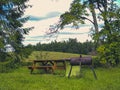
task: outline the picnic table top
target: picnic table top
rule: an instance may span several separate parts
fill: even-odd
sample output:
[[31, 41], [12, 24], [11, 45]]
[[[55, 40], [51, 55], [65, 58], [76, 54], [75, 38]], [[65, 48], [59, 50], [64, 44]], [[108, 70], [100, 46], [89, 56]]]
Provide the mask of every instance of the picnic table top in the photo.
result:
[[66, 59], [55, 59], [43, 60], [33, 60], [33, 62], [40, 62], [53, 61], [59, 62], [64, 61], [70, 61], [70, 59], [68, 58]]

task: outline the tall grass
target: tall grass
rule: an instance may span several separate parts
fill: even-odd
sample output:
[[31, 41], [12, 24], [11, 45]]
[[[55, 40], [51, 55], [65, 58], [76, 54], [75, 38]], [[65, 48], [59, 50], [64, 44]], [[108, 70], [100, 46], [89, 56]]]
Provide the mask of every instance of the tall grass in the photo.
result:
[[[54, 74], [47, 74], [43, 73], [41, 74], [39, 70], [35, 70], [33, 74], [30, 74], [30, 72], [26, 66], [15, 70], [14, 72], [6, 73], [1, 73], [0, 76], [0, 90], [119, 90], [120, 88], [120, 67], [110, 68], [111, 69], [101, 68], [97, 68], [95, 69], [98, 79], [98, 80], [95, 79], [92, 72], [89, 68], [82, 68], [82, 75], [81, 77], [76, 77], [76, 73], [79, 76], [79, 67], [73, 67], [72, 73], [70, 78], [68, 80], [67, 76], [69, 72], [70, 68], [70, 66], [71, 65], [67, 64], [67, 69], [66, 71], [62, 70], [56, 70]], [[55, 52], [48, 52], [42, 51], [44, 52], [34, 52], [30, 55], [28, 59], [24, 60], [28, 62], [29, 62], [35, 59], [57, 59], [74, 57], [78, 57], [80, 55], [76, 54], [71, 54]], [[45, 56], [47, 57], [44, 57]]]
[[[95, 80], [91, 71], [89, 68], [83, 68], [82, 71], [82, 77], [77, 77], [73, 76], [70, 78], [69, 79], [65, 76], [64, 76], [64, 71], [61, 71], [61, 72], [63, 75], [59, 74], [57, 74], [57, 71], [55, 72], [56, 74], [44, 74], [36, 73], [39, 71], [35, 71], [34, 74], [30, 74], [29, 70], [25, 67], [22, 67], [11, 73], [4, 73], [0, 74], [0, 90], [119, 90], [120, 88], [120, 69], [118, 68], [104, 69], [106, 68], [97, 68], [96, 71], [98, 79], [99, 80]], [[73, 71], [74, 73], [74, 70]]]

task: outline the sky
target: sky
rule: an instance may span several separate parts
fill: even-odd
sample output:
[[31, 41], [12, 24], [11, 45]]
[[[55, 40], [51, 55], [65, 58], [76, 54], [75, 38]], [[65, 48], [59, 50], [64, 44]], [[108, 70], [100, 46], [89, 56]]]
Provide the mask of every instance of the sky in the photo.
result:
[[60, 15], [69, 10], [70, 6], [70, 4], [71, 4], [73, 0], [29, 0], [28, 4], [32, 5], [31, 9], [30, 7], [26, 9], [24, 16], [29, 16], [30, 18], [24, 25], [25, 28], [30, 27], [34, 27], [34, 29], [33, 29], [28, 33], [30, 34], [24, 35], [25, 39], [23, 43], [25, 45], [31, 44], [34, 45], [40, 42], [41, 43], [50, 43], [50, 42], [55, 40], [57, 41], [61, 41], [68, 40], [70, 38], [74, 38], [72, 39], [76, 38], [76, 39], [81, 42], [85, 42], [87, 40], [91, 40], [91, 38], [89, 34], [90, 29], [91, 27], [91, 25], [88, 21], [87, 24], [81, 25], [79, 29], [71, 28], [70, 26], [66, 27], [63, 29], [58, 32], [60, 33], [58, 33], [52, 37], [48, 37], [46, 34], [49, 30], [50, 25], [52, 25], [58, 22], [59, 20]]

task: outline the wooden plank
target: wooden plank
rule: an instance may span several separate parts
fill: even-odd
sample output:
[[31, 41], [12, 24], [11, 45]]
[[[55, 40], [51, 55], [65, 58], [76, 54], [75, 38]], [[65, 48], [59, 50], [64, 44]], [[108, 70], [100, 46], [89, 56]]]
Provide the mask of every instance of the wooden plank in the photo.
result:
[[52, 70], [52, 74], [54, 71], [54, 70], [53, 66], [28, 66], [28, 69], [32, 70], [31, 71], [31, 75], [34, 69], [44, 69], [46, 71]]
[[53, 66], [28, 66], [28, 69], [36, 69], [49, 68], [53, 68]]

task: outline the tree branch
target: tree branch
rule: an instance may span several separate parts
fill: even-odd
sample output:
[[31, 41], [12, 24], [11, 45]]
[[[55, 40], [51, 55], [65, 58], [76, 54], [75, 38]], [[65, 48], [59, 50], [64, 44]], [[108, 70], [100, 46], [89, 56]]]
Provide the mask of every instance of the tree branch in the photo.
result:
[[88, 18], [84, 17], [80, 17], [80, 18], [85, 19], [89, 21], [93, 24], [94, 24], [94, 22]]
[[100, 6], [99, 2], [97, 2], [98, 8], [101, 13], [103, 12], [100, 8]]

